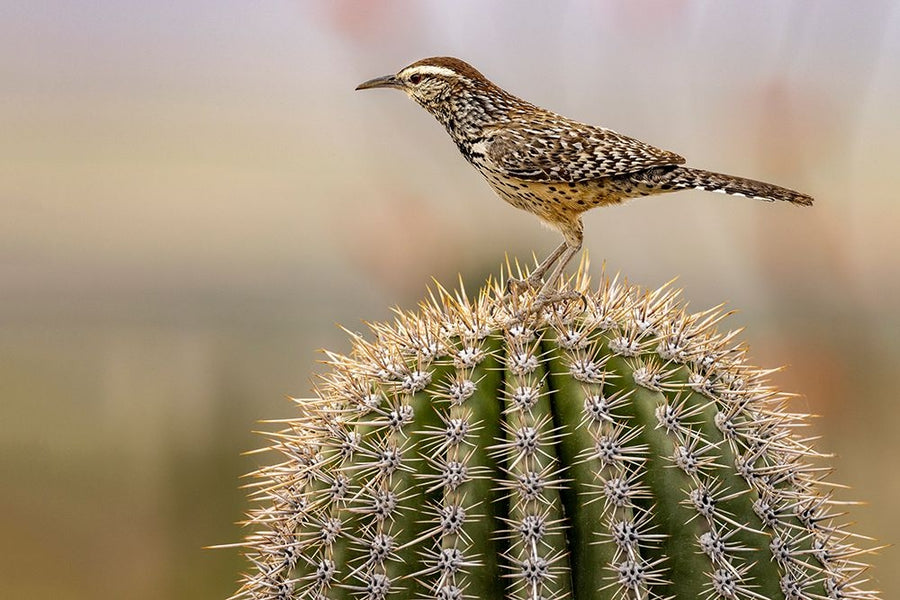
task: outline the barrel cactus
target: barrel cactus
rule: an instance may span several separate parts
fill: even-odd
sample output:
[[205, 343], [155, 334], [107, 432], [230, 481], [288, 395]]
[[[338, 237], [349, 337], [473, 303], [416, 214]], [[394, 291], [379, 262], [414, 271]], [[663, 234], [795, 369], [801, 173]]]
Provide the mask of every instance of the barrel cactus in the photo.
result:
[[475, 299], [439, 287], [416, 312], [399, 311], [393, 324], [373, 324], [371, 340], [354, 333], [349, 356], [326, 353], [330, 370], [318, 380], [314, 398], [296, 399], [297, 415], [268, 437], [279, 461], [255, 472], [251, 495], [255, 505], [247, 523], [253, 530], [241, 544], [252, 565], [235, 597], [280, 600], [500, 599], [874, 599], [878, 594], [867, 590], [864, 553], [841, 521], [842, 511], [824, 478], [829, 472], [801, 432], [807, 417], [788, 410], [788, 395], [766, 383], [771, 371], [750, 366], [735, 332], [716, 331], [724, 311], [687, 312], [676, 289], [647, 291], [606, 276], [594, 290], [582, 269], [555, 303], [535, 307], [535, 292], [524, 288], [511, 297], [491, 281]]

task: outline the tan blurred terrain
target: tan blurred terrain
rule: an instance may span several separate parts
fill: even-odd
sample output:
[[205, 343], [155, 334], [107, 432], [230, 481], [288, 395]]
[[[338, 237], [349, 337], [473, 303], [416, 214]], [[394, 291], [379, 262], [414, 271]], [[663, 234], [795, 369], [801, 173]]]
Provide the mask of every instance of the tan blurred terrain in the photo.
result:
[[[456, 54], [514, 93], [571, 117], [616, 129], [686, 156], [691, 165], [764, 179], [808, 192], [818, 199], [813, 209], [761, 204], [697, 192], [651, 198], [588, 214], [585, 240], [594, 264], [654, 287], [677, 275], [695, 309], [728, 301], [760, 366], [789, 366], [775, 380], [799, 395], [798, 408], [815, 414], [820, 449], [837, 453], [835, 480], [853, 486], [838, 496], [868, 502], [851, 510], [860, 533], [899, 543], [900, 408], [895, 384], [900, 348], [900, 5], [890, 1], [630, 2], [269, 2], [0, 2], [0, 598], [222, 598], [230, 594], [242, 562], [234, 551], [204, 551], [201, 546], [237, 540], [244, 502], [237, 478], [259, 460], [239, 454], [260, 444], [256, 420], [290, 415], [289, 395], [306, 395], [320, 348], [347, 349], [336, 322], [352, 329], [419, 301], [432, 275], [451, 285], [460, 272], [471, 289], [499, 267], [505, 253], [525, 259], [552, 249], [558, 235], [495, 198], [428, 115], [397, 93], [354, 95], [354, 85], [428, 55]], [[889, 599], [900, 593], [896, 549], [876, 556], [873, 576]]]

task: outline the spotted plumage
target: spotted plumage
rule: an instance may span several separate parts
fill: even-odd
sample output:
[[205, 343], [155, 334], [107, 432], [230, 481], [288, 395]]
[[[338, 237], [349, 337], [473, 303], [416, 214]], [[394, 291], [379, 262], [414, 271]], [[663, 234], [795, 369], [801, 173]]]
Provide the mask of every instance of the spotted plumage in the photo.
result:
[[565, 240], [535, 271], [528, 283], [537, 283], [555, 265], [545, 287], [553, 284], [571, 258], [581, 247], [583, 236], [582, 213], [598, 206], [620, 203], [631, 198], [687, 189], [700, 189], [770, 201], [780, 200], [799, 205], [812, 205], [812, 198], [801, 193], [759, 181], [687, 167], [683, 157], [605, 128], [577, 122], [536, 106], [499, 88], [469, 64], [453, 57], [435, 57], [421, 60], [392, 75], [377, 78], [361, 84], [357, 89], [389, 87], [403, 90], [442, 123], [463, 155], [485, 178], [494, 191], [509, 204], [532, 213], [562, 233]]

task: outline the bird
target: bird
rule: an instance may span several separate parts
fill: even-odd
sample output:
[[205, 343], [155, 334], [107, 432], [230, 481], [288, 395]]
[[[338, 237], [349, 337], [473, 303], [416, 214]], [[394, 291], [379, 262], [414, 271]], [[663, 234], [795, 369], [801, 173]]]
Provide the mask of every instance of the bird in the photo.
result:
[[[538, 299], [548, 300], [552, 288], [583, 243], [583, 213], [597, 207], [618, 204], [632, 198], [691, 189], [703, 190], [767, 201], [782, 201], [801, 206], [813, 205], [812, 196], [761, 181], [686, 166], [684, 157], [606, 128], [578, 122], [539, 107], [500, 88], [471, 65], [457, 58], [444, 56], [421, 59], [393, 74], [370, 79], [358, 85], [355, 90], [389, 88], [401, 90], [436, 118], [443, 125], [463, 156], [486, 180], [499, 197], [511, 205], [536, 215], [543, 223], [560, 232], [564, 240], [524, 280], [510, 279], [508, 288], [527, 285], [539, 288]], [[545, 274], [552, 269], [550, 276], [544, 281]]]

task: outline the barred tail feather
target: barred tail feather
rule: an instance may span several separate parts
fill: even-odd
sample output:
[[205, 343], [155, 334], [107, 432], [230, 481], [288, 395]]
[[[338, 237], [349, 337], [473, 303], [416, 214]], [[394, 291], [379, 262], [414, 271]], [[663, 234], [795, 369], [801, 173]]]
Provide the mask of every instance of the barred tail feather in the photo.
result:
[[794, 204], [808, 206], [813, 204], [813, 198], [799, 192], [767, 183], [741, 177], [686, 167], [678, 167], [671, 171], [671, 178], [665, 183], [675, 189], [695, 189], [725, 193], [731, 195], [747, 197], [767, 201], [786, 201]]

